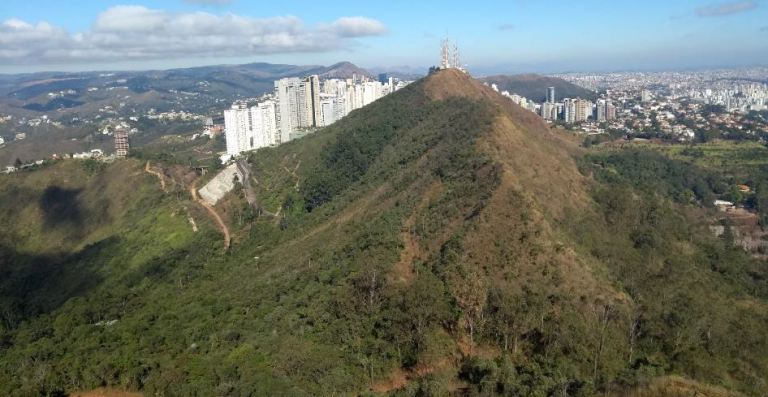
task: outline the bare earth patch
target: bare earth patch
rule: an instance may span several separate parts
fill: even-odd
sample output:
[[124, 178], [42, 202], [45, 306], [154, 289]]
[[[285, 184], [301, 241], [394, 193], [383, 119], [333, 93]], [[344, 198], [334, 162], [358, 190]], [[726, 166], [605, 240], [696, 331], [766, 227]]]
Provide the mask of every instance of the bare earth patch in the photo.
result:
[[144, 397], [143, 393], [135, 392], [130, 392], [111, 389], [100, 388], [92, 390], [88, 391], [76, 392], [71, 393], [70, 397]]

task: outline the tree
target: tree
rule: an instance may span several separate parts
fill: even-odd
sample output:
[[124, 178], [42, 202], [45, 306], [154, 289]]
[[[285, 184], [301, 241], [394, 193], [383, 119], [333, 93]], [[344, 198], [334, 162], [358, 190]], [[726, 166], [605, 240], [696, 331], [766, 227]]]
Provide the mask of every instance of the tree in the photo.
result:
[[488, 287], [485, 279], [476, 270], [470, 270], [463, 280], [454, 280], [453, 289], [452, 293], [462, 313], [464, 324], [469, 332], [470, 340], [470, 350], [469, 354], [471, 355], [474, 344], [474, 337], [475, 333], [483, 324], [483, 315], [486, 306], [488, 294]]
[[534, 291], [529, 286], [524, 286], [521, 292], [513, 292], [513, 286], [503, 285], [490, 290], [488, 304], [490, 323], [496, 336], [500, 338], [504, 351], [512, 350], [513, 356], [517, 356], [520, 346], [520, 339], [534, 328], [536, 322], [544, 311], [547, 304], [546, 300], [541, 294]]
[[595, 302], [593, 305], [593, 314], [595, 318], [595, 328], [596, 346], [594, 354], [594, 371], [593, 376], [596, 382], [598, 378], [598, 370], [601, 358], [604, 350], [607, 332], [609, 323], [616, 317], [616, 313], [614, 307], [609, 303]]

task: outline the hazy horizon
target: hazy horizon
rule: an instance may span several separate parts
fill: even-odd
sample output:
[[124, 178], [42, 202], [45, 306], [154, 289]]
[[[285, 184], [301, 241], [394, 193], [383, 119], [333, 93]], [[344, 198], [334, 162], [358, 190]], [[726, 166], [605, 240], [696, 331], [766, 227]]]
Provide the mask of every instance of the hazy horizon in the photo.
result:
[[525, 0], [487, 0], [465, 7], [428, 3], [393, 1], [386, 4], [350, 3], [332, 8], [309, 7], [309, 2], [299, 1], [288, 4], [253, 4], [239, 0], [180, 0], [94, 1], [79, 2], [76, 7], [48, 0], [33, 0], [22, 3], [5, 4], [0, 13], [0, 73], [9, 74], [45, 71], [144, 70], [258, 62], [304, 65], [329, 65], [345, 59], [363, 68], [391, 68], [406, 65], [424, 69], [438, 62], [440, 39], [447, 35], [457, 43], [470, 70], [549, 73], [597, 71], [710, 69], [768, 65], [768, 12], [764, 0], [734, 1], [683, 0], [672, 4], [655, 0], [616, 7], [609, 1], [597, 0], [576, 4], [558, 0], [544, 3]]

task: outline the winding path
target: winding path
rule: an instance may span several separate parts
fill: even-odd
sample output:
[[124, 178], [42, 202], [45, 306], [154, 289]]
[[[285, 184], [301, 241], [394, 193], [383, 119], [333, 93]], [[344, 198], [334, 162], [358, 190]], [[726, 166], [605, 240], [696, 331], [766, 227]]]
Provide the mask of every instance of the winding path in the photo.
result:
[[224, 244], [225, 248], [229, 248], [231, 241], [230, 233], [228, 228], [221, 217], [215, 210], [215, 209], [203, 200], [198, 197], [196, 189], [196, 180], [190, 188], [190, 193], [194, 201], [205, 207], [218, 224], [224, 234]]
[[146, 164], [145, 170], [146, 172], [154, 175], [157, 176], [160, 181], [161, 187], [164, 192], [167, 192], [165, 180], [163, 174], [150, 168], [150, 161], [148, 160]]

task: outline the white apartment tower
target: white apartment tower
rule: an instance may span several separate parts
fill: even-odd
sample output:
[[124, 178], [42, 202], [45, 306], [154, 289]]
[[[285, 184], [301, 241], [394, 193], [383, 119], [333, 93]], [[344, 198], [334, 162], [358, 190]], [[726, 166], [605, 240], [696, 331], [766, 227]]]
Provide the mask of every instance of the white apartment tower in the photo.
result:
[[299, 89], [299, 127], [314, 127], [319, 126], [321, 119], [321, 111], [319, 103], [319, 95], [320, 93], [319, 78], [316, 74], [302, 79]]
[[275, 146], [281, 143], [277, 128], [276, 113], [276, 107], [274, 101], [268, 100], [250, 108], [249, 110], [250, 114], [249, 146], [248, 150], [258, 149], [264, 147]]
[[250, 127], [249, 116], [247, 107], [245, 103], [235, 103], [231, 108], [224, 111], [226, 145], [228, 154], [232, 155], [236, 155], [248, 149], [248, 131]]
[[301, 103], [300, 94], [301, 79], [297, 78], [286, 78], [275, 81], [275, 95], [277, 99], [276, 117], [278, 125], [279, 135], [279, 141], [283, 143], [290, 141], [290, 135], [294, 130], [300, 126], [299, 114], [300, 104]]

